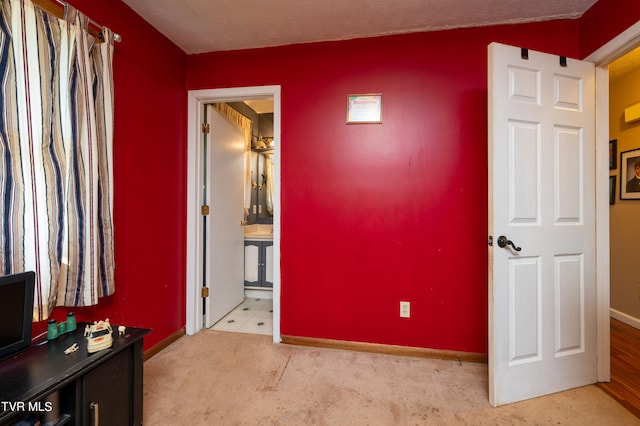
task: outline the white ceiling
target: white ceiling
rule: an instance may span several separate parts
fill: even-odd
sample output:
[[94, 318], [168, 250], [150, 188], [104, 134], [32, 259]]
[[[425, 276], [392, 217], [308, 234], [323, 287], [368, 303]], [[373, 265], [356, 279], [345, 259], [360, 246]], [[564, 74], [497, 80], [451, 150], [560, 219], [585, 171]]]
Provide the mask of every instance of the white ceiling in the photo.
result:
[[268, 113], [274, 112], [274, 102], [273, 97], [269, 97], [271, 98], [252, 100], [245, 100], [244, 103], [248, 106], [254, 111], [259, 114]]
[[393, 34], [538, 21], [566, 18], [578, 18], [594, 4], [597, 0], [179, 0], [122, 0], [131, 8], [188, 54], [263, 47], [333, 40], [339, 40]]

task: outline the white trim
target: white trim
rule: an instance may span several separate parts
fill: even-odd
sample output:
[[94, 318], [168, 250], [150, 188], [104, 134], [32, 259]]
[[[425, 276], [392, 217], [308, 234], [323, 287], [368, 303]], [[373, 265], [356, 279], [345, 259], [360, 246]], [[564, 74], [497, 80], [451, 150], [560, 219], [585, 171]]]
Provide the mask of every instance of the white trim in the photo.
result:
[[584, 60], [595, 63], [598, 67], [605, 67], [632, 50], [636, 47], [640, 45], [640, 20], [634, 24], [591, 54]]
[[281, 225], [281, 182], [280, 178], [281, 164], [281, 87], [274, 85], [249, 87], [194, 90], [188, 92], [188, 126], [187, 219], [186, 297], [186, 334], [193, 335], [203, 328], [202, 307], [202, 300], [200, 296], [200, 284], [202, 280], [202, 233], [199, 209], [200, 199], [198, 188], [202, 188], [202, 178], [198, 171], [201, 158], [200, 130], [205, 103], [274, 97], [274, 138], [276, 142], [274, 152], [274, 214], [273, 237], [274, 244], [273, 317], [273, 341], [277, 343], [281, 342], [280, 329], [280, 247]]
[[609, 82], [608, 69], [597, 66], [595, 70], [596, 86], [596, 162], [595, 166], [596, 188], [596, 314], [597, 352], [597, 379], [601, 382], [610, 382], [610, 329], [609, 318], [610, 296], [610, 267], [609, 190], [608, 180], [609, 172], [609, 99], [608, 86]]
[[611, 317], [637, 329], [640, 329], [640, 319], [637, 318], [612, 308], [610, 310], [610, 315]]
[[596, 64], [596, 215], [597, 219], [596, 230], [597, 298], [598, 381], [605, 382], [610, 380], [610, 317], [612, 310], [610, 310], [610, 263], [609, 202], [608, 177], [609, 109], [609, 88], [608, 65], [612, 62], [640, 45], [640, 20], [584, 59]]

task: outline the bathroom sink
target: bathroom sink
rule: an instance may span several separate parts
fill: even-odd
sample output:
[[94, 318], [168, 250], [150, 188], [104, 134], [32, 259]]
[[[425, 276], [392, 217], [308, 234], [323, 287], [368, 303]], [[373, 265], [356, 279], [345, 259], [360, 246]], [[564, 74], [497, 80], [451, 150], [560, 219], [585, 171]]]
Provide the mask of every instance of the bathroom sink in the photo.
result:
[[245, 238], [264, 239], [273, 239], [273, 226], [265, 224], [255, 224], [253, 225], [249, 225], [245, 226], [244, 233]]

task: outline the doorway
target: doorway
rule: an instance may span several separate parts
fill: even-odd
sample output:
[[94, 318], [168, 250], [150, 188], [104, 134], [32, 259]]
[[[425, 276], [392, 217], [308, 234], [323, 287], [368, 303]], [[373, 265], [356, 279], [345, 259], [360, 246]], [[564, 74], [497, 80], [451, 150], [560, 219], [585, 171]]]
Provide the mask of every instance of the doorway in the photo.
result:
[[610, 265], [609, 261], [610, 251], [609, 180], [609, 75], [608, 66], [614, 61], [640, 45], [640, 20], [584, 59], [596, 64], [596, 214], [597, 218], [596, 229], [596, 239], [597, 253], [596, 260], [598, 267], [596, 272], [598, 301], [597, 306], [598, 372], [598, 382], [610, 382], [610, 317], [611, 313], [610, 302]]
[[638, 205], [636, 200], [638, 196], [635, 192], [627, 192], [627, 181], [635, 175], [634, 171], [629, 169], [629, 164], [636, 163], [636, 157], [640, 152], [636, 136], [640, 130], [640, 124], [633, 116], [633, 107], [639, 102], [637, 78], [640, 73], [640, 46], [618, 59], [609, 66], [610, 90], [610, 135], [612, 152], [610, 162], [610, 175], [613, 197], [610, 208], [611, 252], [611, 317], [640, 330], [640, 310], [638, 303], [640, 296], [635, 270], [636, 237], [640, 232], [640, 226], [637, 222]]
[[625, 181], [634, 173], [626, 174], [622, 171], [627, 167], [621, 160], [625, 152], [634, 152], [638, 147], [634, 135], [638, 127], [638, 122], [628, 122], [623, 110], [638, 102], [635, 81], [638, 72], [639, 44], [636, 33], [632, 26], [628, 43], [622, 43], [616, 54], [606, 61], [608, 65], [608, 95], [607, 102], [610, 107], [607, 117], [611, 125], [608, 136], [616, 141], [613, 156], [610, 160], [609, 174], [613, 184], [613, 199], [608, 209], [611, 214], [608, 225], [610, 230], [610, 312], [611, 324], [610, 365], [611, 373], [609, 382], [599, 384], [602, 389], [635, 414], [640, 413], [640, 403], [637, 397], [639, 390], [636, 371], [628, 361], [640, 353], [637, 336], [640, 335], [640, 322], [637, 308], [638, 292], [633, 272], [634, 235], [638, 234], [638, 228], [635, 224], [636, 201], [626, 201], [622, 198], [629, 199], [629, 194], [621, 194]]
[[210, 236], [204, 238], [205, 251], [210, 253], [209, 257], [205, 256], [205, 276], [210, 279], [209, 296], [204, 302], [204, 327], [213, 330], [233, 332], [272, 335], [273, 317], [272, 313], [273, 227], [273, 153], [274, 149], [273, 128], [273, 98], [264, 98], [208, 105], [206, 117], [210, 130], [204, 139], [210, 153], [208, 167], [202, 167], [207, 174], [205, 178], [211, 193], [211, 208], [208, 216], [202, 219], [210, 224]]
[[186, 297], [187, 305], [186, 334], [194, 334], [203, 329], [203, 308], [201, 288], [205, 278], [203, 259], [203, 230], [201, 216], [201, 190], [204, 184], [200, 167], [203, 158], [201, 125], [204, 121], [204, 105], [214, 103], [242, 101], [252, 99], [273, 98], [273, 130], [275, 143], [273, 155], [273, 181], [274, 185], [273, 202], [273, 303], [272, 311], [273, 321], [272, 337], [274, 342], [280, 342], [280, 217], [280, 172], [281, 138], [280, 86], [257, 86], [237, 88], [196, 90], [188, 92], [188, 148], [187, 237]]

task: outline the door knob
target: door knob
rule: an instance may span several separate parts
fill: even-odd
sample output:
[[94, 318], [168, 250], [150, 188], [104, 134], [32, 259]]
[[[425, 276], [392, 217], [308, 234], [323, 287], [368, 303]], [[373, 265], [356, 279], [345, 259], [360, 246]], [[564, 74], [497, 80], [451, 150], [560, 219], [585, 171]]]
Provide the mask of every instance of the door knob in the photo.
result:
[[507, 239], [507, 237], [503, 236], [499, 236], [497, 242], [498, 246], [502, 248], [504, 248], [509, 245], [513, 247], [513, 249], [517, 251], [521, 251], [521, 247], [517, 247], [511, 240]]

